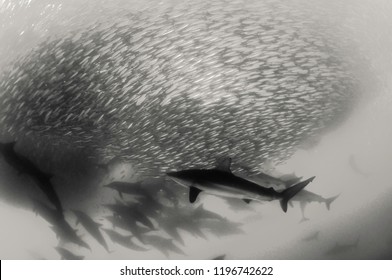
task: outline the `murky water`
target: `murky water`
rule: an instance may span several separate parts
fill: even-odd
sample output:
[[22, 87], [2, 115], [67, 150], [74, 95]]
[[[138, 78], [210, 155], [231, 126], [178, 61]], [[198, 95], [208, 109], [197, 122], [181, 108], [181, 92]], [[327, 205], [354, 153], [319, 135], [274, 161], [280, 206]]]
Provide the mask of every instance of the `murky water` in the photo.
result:
[[[60, 258], [59, 246], [87, 259], [149, 259], [172, 258], [209, 259], [223, 254], [230, 259], [356, 259], [391, 258], [392, 237], [389, 223], [390, 201], [389, 167], [392, 160], [390, 119], [391, 39], [389, 13], [392, 7], [387, 1], [328, 1], [293, 1], [289, 4], [282, 1], [232, 1], [229, 6], [222, 1], [136, 1], [0, 1], [0, 49], [1, 87], [0, 137], [3, 142], [16, 141], [16, 151], [32, 160], [40, 170], [53, 174], [50, 180], [63, 204], [65, 220], [81, 239], [64, 236], [64, 224], [58, 225], [62, 230], [51, 229], [55, 224], [48, 211], [34, 205], [40, 201], [51, 207], [50, 201], [29, 175], [20, 175], [1, 156], [0, 167], [1, 221], [0, 256], [5, 259]], [[238, 199], [228, 199], [202, 192], [193, 205], [188, 200], [188, 190], [165, 177], [165, 171], [193, 168], [213, 168], [216, 161], [226, 157], [233, 158], [232, 169], [237, 176], [258, 176], [261, 170], [272, 175], [293, 173], [304, 178], [317, 177], [305, 189], [319, 195], [301, 211], [299, 194], [285, 214], [276, 201], [246, 203]], [[113, 181], [132, 182], [130, 194], [117, 192], [106, 185]], [[99, 224], [99, 230], [79, 217], [71, 210], [81, 210]], [[328, 210], [324, 199], [337, 196]]]

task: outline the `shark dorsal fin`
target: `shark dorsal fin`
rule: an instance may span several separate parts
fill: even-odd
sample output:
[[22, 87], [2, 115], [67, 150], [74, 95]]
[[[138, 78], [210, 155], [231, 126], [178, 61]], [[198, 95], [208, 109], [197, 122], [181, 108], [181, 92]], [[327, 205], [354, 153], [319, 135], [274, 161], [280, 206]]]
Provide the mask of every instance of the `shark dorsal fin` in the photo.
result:
[[232, 160], [231, 157], [227, 157], [222, 159], [217, 163], [216, 169], [222, 171], [231, 173], [231, 164]]

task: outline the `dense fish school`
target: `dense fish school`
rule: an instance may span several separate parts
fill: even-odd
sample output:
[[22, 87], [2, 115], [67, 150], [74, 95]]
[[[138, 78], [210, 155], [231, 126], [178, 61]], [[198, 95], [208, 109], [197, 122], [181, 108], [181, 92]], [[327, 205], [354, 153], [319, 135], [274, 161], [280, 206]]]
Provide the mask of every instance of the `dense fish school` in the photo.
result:
[[[110, 18], [43, 42], [29, 53], [18, 58], [0, 77], [0, 131], [2, 136], [31, 143], [34, 151], [45, 151], [51, 155], [49, 162], [58, 162], [67, 151], [83, 149], [93, 162], [106, 162], [115, 156], [134, 164], [140, 176], [158, 176], [169, 170], [184, 169], [196, 166], [211, 167], [218, 156], [231, 156], [234, 162], [256, 170], [267, 159], [277, 162], [288, 158], [302, 142], [340, 119], [351, 105], [356, 93], [356, 80], [347, 62], [326, 30], [321, 30], [300, 12], [282, 1], [193, 1], [157, 7]], [[233, 170], [240, 168], [234, 164]]]

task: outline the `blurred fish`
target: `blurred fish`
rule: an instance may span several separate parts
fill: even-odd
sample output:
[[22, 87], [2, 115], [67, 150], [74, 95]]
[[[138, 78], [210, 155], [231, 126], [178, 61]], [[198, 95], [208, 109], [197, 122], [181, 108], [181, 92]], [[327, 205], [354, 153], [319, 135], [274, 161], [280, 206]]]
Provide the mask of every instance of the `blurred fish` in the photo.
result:
[[318, 231], [316, 231], [312, 233], [302, 239], [302, 241], [308, 241], [317, 240], [320, 232]]
[[38, 200], [34, 199], [32, 199], [33, 207], [33, 212], [40, 216], [52, 225], [54, 225], [60, 222], [64, 219], [63, 215], [61, 215], [57, 209], [54, 209], [50, 207], [44, 203]]
[[145, 238], [146, 244], [150, 245], [161, 252], [168, 258], [169, 256], [169, 252], [174, 252], [178, 254], [186, 255], [181, 249], [174, 244], [172, 239], [163, 238], [163, 237], [155, 235], [146, 235]]
[[126, 220], [119, 216], [112, 216], [106, 217], [106, 219], [111, 222], [114, 228], [118, 227], [129, 232], [140, 241], [144, 244], [144, 237], [143, 239], [144, 234], [151, 231], [151, 229], [146, 228], [138, 226], [135, 221], [131, 220]]
[[74, 229], [68, 223], [63, 215], [60, 215], [58, 211], [37, 200], [33, 200], [33, 211], [37, 213], [49, 223], [50, 223], [52, 229], [60, 240], [64, 242], [69, 242], [91, 250], [88, 244], [83, 241], [76, 233]]
[[84, 258], [83, 256], [79, 256], [74, 254], [68, 250], [60, 247], [55, 247], [56, 251], [60, 254], [62, 260], [83, 260]]
[[305, 190], [303, 190], [303, 191], [293, 198], [292, 201], [299, 201], [303, 219], [299, 222], [303, 222], [308, 220], [308, 218], [306, 218], [304, 213], [306, 205], [309, 203], [314, 202], [325, 203], [327, 210], [330, 210], [330, 206], [331, 204], [339, 195], [334, 196], [329, 198], [325, 198], [319, 195], [309, 191]]
[[103, 186], [109, 188], [116, 190], [119, 193], [120, 197], [123, 197], [123, 194], [138, 195], [144, 196], [148, 194], [146, 190], [142, 188], [141, 187], [141, 182], [132, 183], [119, 181], [115, 181]]
[[176, 226], [180, 229], [184, 230], [196, 237], [200, 237], [207, 240], [207, 238], [201, 229], [201, 227], [204, 222], [205, 221], [200, 221], [199, 223], [195, 223], [192, 219], [188, 219], [187, 218], [183, 219], [176, 219]]
[[106, 163], [95, 163], [94, 165], [99, 168], [100, 168], [106, 172], [108, 174], [109, 174], [112, 167], [123, 162], [119, 157], [114, 157], [111, 159]]
[[354, 243], [348, 244], [339, 244], [337, 241], [334, 247], [329, 250], [324, 254], [329, 255], [335, 255], [340, 254], [353, 250], [357, 248], [359, 243], [359, 236]]
[[77, 224], [80, 222], [83, 226], [91, 235], [92, 236], [109, 252], [109, 250], [106, 242], [100, 231], [101, 224], [97, 223], [90, 217], [88, 215], [81, 211], [76, 210], [72, 210], [72, 211], [75, 215], [77, 218]]
[[166, 232], [166, 233], [176, 241], [180, 243], [181, 245], [185, 245], [184, 241], [178, 231], [178, 225], [175, 221], [174, 219], [166, 218], [162, 218], [158, 220], [159, 226], [159, 228]]
[[312, 181], [316, 177], [312, 177], [291, 187], [280, 192], [275, 191], [273, 188], [266, 188], [244, 179], [233, 174], [230, 169], [231, 163], [231, 159], [226, 159], [228, 160], [221, 165], [214, 169], [192, 169], [175, 172], [170, 172], [166, 174], [179, 184], [190, 188], [189, 197], [190, 202], [193, 203], [201, 191], [219, 196], [228, 197], [236, 197], [241, 199], [250, 200], [273, 201], [271, 200], [279, 199], [283, 211], [287, 212], [287, 205], [290, 199], [303, 189], [306, 185]]
[[126, 236], [122, 235], [115, 231], [108, 229], [103, 229], [108, 235], [113, 242], [118, 244], [126, 248], [137, 251], [146, 251], [150, 249], [148, 249], [143, 247], [136, 244], [132, 241], [132, 235], [128, 235]]
[[206, 229], [211, 233], [219, 237], [224, 236], [236, 234], [241, 234], [246, 233], [239, 227], [243, 224], [239, 223], [235, 223], [228, 220], [224, 221], [218, 221], [206, 220], [200, 225], [201, 227]]
[[116, 203], [118, 204], [106, 204], [102, 205], [104, 206], [112, 211], [120, 217], [125, 220], [128, 220], [138, 222], [153, 230], [155, 228], [153, 224], [147, 216], [135, 206], [133, 205], [128, 205], [122, 204]]
[[87, 249], [91, 250], [90, 246], [78, 236], [75, 230], [64, 220], [63, 221], [56, 224], [51, 227], [52, 229], [55, 233], [58, 239], [59, 239], [63, 242], [68, 243], [72, 243], [78, 245]]
[[203, 204], [200, 204], [198, 207], [191, 212], [192, 216], [191, 215], [192, 219], [202, 220], [202, 221], [206, 219], [218, 220], [219, 221], [225, 220], [225, 218], [218, 214], [217, 214], [214, 212], [207, 210], [203, 207]]
[[149, 194], [138, 199], [138, 203], [139, 207], [142, 207], [144, 213], [149, 216], [153, 218], [160, 215], [161, 212], [163, 212], [165, 207], [158, 201], [151, 196]]
[[349, 160], [349, 164], [353, 171], [362, 176], [367, 177], [370, 175], [359, 168], [354, 156], [355, 155], [350, 155]]
[[223, 255], [219, 255], [219, 256], [213, 258], [212, 260], [225, 260], [226, 256], [224, 253]]
[[34, 163], [27, 158], [15, 152], [15, 149], [14, 149], [16, 142], [12, 142], [8, 143], [0, 143], [0, 151], [3, 155], [6, 162], [14, 168], [19, 173], [28, 175], [44, 193], [52, 204], [56, 207], [60, 215], [62, 215], [63, 209], [59, 198], [50, 180], [53, 176], [40, 170]]

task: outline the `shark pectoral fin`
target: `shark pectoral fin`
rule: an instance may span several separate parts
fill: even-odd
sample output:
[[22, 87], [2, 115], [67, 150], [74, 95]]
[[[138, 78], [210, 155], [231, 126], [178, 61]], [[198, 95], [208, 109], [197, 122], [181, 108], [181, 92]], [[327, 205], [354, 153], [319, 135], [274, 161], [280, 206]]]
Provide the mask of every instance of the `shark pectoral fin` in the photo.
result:
[[218, 163], [216, 167], [216, 169], [222, 171], [226, 172], [231, 173], [231, 165], [232, 159], [229, 157], [225, 158], [224, 158], [219, 162]]
[[281, 207], [284, 212], [287, 212], [288, 204], [289, 200], [292, 198], [299, 192], [304, 188], [311, 182], [312, 182], [315, 177], [312, 177], [304, 181], [300, 182], [293, 186], [287, 189], [286, 189], [282, 192], [281, 193], [282, 196], [280, 202]]
[[189, 200], [192, 204], [193, 203], [196, 201], [197, 197], [201, 191], [201, 190], [195, 187], [191, 186], [190, 188], [189, 195]]
[[249, 204], [252, 200], [250, 199], [242, 199], [245, 203]]
[[283, 199], [280, 200], [280, 204], [283, 211], [286, 212], [287, 212], [288, 205], [287, 204], [288, 201], [287, 200], [283, 198]]

